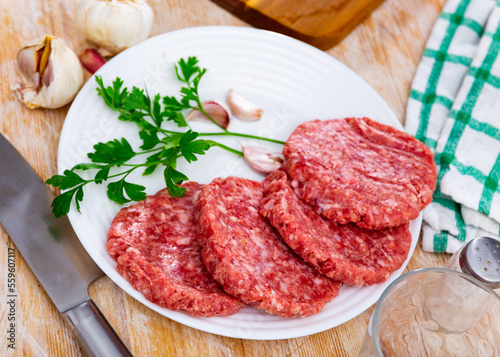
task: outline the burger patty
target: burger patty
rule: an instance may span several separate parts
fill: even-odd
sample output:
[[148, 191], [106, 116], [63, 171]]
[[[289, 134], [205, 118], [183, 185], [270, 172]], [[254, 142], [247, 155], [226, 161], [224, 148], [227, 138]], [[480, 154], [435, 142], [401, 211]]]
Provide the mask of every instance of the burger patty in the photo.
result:
[[193, 214], [193, 208], [195, 200], [203, 186], [193, 182], [188, 182], [182, 186], [188, 190], [183, 198], [172, 198], [165, 189], [145, 200], [120, 210], [114, 219], [108, 233], [107, 251], [116, 260], [118, 272], [128, 280], [134, 288], [144, 294], [147, 299], [163, 307], [177, 311], [184, 311], [194, 316], [226, 316], [237, 312], [246, 304], [227, 294], [206, 270], [201, 257], [201, 247], [195, 236], [195, 222]]
[[262, 183], [240, 178], [231, 177], [224, 179], [218, 178], [206, 185], [200, 194], [195, 206], [195, 212], [197, 219], [197, 236], [203, 248], [202, 256], [208, 270], [221, 285], [226, 292], [257, 308], [282, 317], [309, 316], [317, 313], [337, 295], [341, 284], [319, 273], [299, 257], [287, 246], [265, 218], [258, 213], [259, 203], [263, 197]]
[[292, 186], [297, 195], [311, 205], [316, 212], [335, 223], [344, 224], [352, 222], [363, 228], [372, 229], [379, 229], [398, 226], [416, 218], [421, 210], [432, 201], [432, 194], [436, 186], [436, 169], [431, 151], [427, 146], [406, 133], [367, 118], [349, 118], [323, 121], [319, 120], [307, 122], [297, 127], [286, 143], [283, 152], [285, 159], [283, 168], [291, 180]]
[[391, 273], [400, 268], [407, 257], [411, 244], [411, 236], [408, 223], [394, 228], [388, 228], [380, 230], [369, 230], [361, 228], [353, 224], [339, 225], [331, 222], [315, 213], [310, 206], [299, 198], [293, 191], [284, 172], [279, 170], [265, 178], [264, 198], [260, 205], [260, 213], [269, 219], [270, 223], [281, 235], [286, 243], [300, 256], [323, 274], [331, 278], [353, 286], [359, 286], [370, 285], [387, 280]]

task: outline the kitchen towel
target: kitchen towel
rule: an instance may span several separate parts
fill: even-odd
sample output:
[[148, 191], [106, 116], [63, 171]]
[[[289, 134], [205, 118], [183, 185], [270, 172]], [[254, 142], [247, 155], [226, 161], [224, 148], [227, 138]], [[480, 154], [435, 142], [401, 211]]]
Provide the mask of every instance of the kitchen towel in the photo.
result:
[[425, 251], [453, 253], [474, 237], [484, 235], [499, 238], [500, 230], [500, 58], [500, 1], [488, 0], [448, 0], [432, 31], [416, 73], [408, 102], [405, 125], [406, 131], [425, 143], [434, 151], [438, 172], [438, 184], [432, 202], [424, 211], [423, 237], [422, 246]]

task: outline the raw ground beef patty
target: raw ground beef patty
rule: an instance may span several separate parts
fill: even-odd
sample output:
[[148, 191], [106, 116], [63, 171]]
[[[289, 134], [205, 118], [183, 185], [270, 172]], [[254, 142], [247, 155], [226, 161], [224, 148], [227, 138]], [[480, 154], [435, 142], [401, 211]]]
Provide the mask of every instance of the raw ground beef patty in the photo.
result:
[[197, 227], [197, 236], [203, 247], [202, 255], [207, 269], [222, 286], [226, 292], [258, 308], [283, 317], [307, 316], [317, 313], [338, 294], [341, 283], [332, 280], [320, 274], [296, 255], [283, 241], [264, 217], [258, 213], [258, 205], [263, 196], [262, 183], [240, 178], [230, 177], [225, 179], [216, 179], [204, 187], [195, 205], [195, 213], [198, 218]]
[[389, 277], [391, 273], [399, 268], [407, 257], [411, 244], [411, 237], [408, 227], [408, 223], [398, 227], [379, 230], [366, 230], [353, 224], [341, 225], [335, 224], [315, 213], [310, 206], [299, 198], [290, 187], [286, 174], [282, 171], [278, 170], [267, 177], [265, 181], [264, 198], [261, 202], [260, 213], [268, 219], [281, 235], [285, 241], [296, 253], [322, 273], [334, 279], [350, 285], [359, 286], [370, 285], [383, 282]]
[[195, 223], [193, 213], [194, 202], [203, 186], [193, 182], [188, 182], [182, 186], [188, 190], [183, 198], [171, 198], [166, 190], [159, 191], [155, 196], [149, 196], [146, 200], [122, 209], [115, 217], [108, 233], [107, 251], [117, 262], [117, 271], [128, 280], [134, 288], [144, 294], [147, 299], [163, 307], [177, 311], [184, 311], [196, 316], [232, 315], [246, 305], [239, 300], [226, 294], [205, 269], [201, 256], [201, 248], [195, 236]]
[[283, 152], [285, 158], [284, 169], [290, 178], [296, 194], [311, 205], [315, 211], [333, 222], [344, 224], [351, 222], [368, 229], [378, 229], [397, 226], [416, 218], [421, 210], [431, 202], [436, 183], [436, 169], [431, 152], [428, 147], [408, 134], [366, 118], [349, 118], [323, 121], [317, 120], [302, 124], [292, 133], [285, 145]]

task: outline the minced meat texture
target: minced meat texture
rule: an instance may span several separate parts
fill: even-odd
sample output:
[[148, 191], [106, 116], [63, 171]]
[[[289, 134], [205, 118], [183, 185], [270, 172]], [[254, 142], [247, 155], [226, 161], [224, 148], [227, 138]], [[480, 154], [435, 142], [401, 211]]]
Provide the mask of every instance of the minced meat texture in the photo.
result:
[[366, 118], [349, 118], [323, 121], [317, 120], [304, 123], [293, 132], [285, 145], [283, 152], [285, 159], [284, 168], [297, 195], [311, 205], [315, 211], [335, 223], [344, 224], [352, 222], [363, 228], [372, 229], [379, 229], [398, 226], [416, 218], [421, 210], [432, 201], [432, 195], [436, 185], [436, 169], [433, 159], [433, 155], [427, 146], [409, 135], [391, 127]]
[[120, 210], [114, 219], [108, 233], [107, 251], [116, 260], [118, 272], [128, 280], [134, 288], [144, 294], [147, 299], [163, 307], [177, 311], [183, 311], [195, 316], [226, 316], [237, 312], [246, 304], [227, 294], [206, 270], [201, 257], [201, 247], [195, 237], [195, 223], [193, 213], [194, 202], [203, 186], [193, 182], [188, 182], [182, 186], [188, 190], [183, 198], [171, 198], [165, 189], [145, 200]]
[[296, 253], [322, 273], [331, 278], [353, 286], [359, 286], [370, 285], [383, 282], [396, 270], [401, 267], [407, 256], [411, 245], [411, 235], [408, 229], [408, 222], [398, 227], [379, 230], [367, 230], [352, 224], [341, 225], [335, 224], [315, 213], [310, 206], [299, 198], [293, 191], [289, 184], [286, 174], [279, 170], [267, 177], [265, 181], [264, 196], [260, 206], [260, 213], [267, 218], [280, 234], [284, 240]]
[[231, 177], [224, 179], [217, 179], [205, 186], [199, 196], [195, 206], [197, 221], [197, 236], [203, 248], [202, 254], [205, 265], [216, 281], [220, 283], [226, 292], [258, 308], [282, 317], [310, 316], [317, 313], [337, 295], [341, 284], [319, 273], [295, 254], [283, 241], [266, 219], [258, 214], [258, 205], [263, 196], [262, 183], [240, 178]]

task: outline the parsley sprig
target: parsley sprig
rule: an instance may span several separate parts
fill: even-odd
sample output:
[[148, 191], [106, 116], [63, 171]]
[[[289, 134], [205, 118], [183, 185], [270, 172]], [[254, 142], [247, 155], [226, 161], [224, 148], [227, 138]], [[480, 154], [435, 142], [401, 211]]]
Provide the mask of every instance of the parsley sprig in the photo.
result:
[[[142, 142], [138, 150], [134, 150], [125, 138], [111, 140], [105, 143], [100, 142], [93, 146], [94, 151], [88, 154], [91, 163], [83, 163], [50, 178], [47, 183], [64, 191], [52, 201], [52, 212], [57, 217], [67, 215], [74, 200], [78, 212], [84, 197], [84, 186], [91, 183], [100, 184], [107, 182], [107, 195], [109, 199], [120, 204], [146, 199], [145, 187], [126, 180], [133, 171], [142, 169], [142, 176], [152, 175], [159, 167], [163, 167], [163, 175], [169, 194], [173, 197], [182, 197], [186, 191], [180, 184], [190, 178], [176, 169], [178, 160], [182, 158], [189, 163], [196, 161], [212, 147], [216, 146], [243, 157], [242, 152], [212, 140], [200, 139], [204, 136], [232, 136], [249, 138], [284, 144], [282, 141], [241, 133], [231, 132], [219, 126], [203, 108], [198, 91], [200, 81], [207, 69], [199, 68], [197, 57], [190, 57], [186, 60], [180, 59], [175, 66], [177, 79], [183, 83], [179, 98], [172, 96], [161, 97], [158, 93], [151, 97], [146, 89], [134, 87], [129, 91], [120, 78], [116, 78], [110, 86], [105, 86], [101, 77], [96, 76], [97, 92], [108, 107], [118, 112], [118, 120], [136, 123], [139, 129], [138, 134]], [[185, 119], [184, 113], [188, 110], [199, 110], [222, 130], [220, 132], [200, 133], [193, 131]], [[93, 178], [85, 179], [77, 171], [95, 171]], [[166, 129], [167, 124], [174, 124], [177, 130]]]

